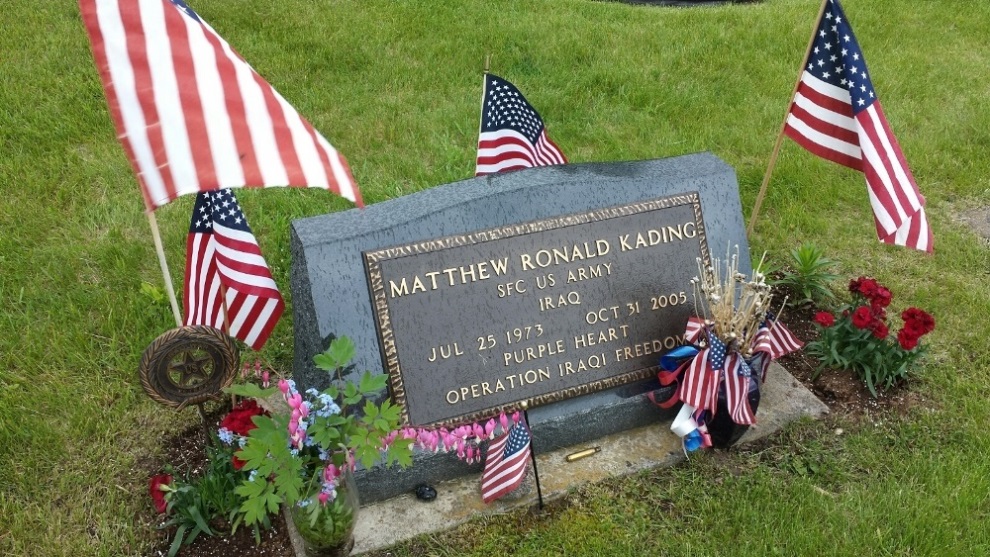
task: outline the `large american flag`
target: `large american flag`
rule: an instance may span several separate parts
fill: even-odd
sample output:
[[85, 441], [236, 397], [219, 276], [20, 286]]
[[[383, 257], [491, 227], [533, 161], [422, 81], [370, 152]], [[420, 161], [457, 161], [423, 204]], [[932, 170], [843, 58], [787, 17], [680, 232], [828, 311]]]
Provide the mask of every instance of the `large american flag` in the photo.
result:
[[924, 210], [925, 202], [885, 117], [867, 70], [863, 55], [838, 0], [829, 0], [817, 27], [814, 41], [785, 125], [785, 133], [814, 154], [864, 173], [866, 180], [878, 235], [883, 242], [932, 252], [933, 241]]
[[303, 186], [326, 188], [362, 206], [361, 197], [345, 160], [307, 121], [182, 0], [78, 0], [116, 129], [141, 185], [146, 205], [150, 211], [184, 194], [234, 187]]
[[194, 207], [187, 242], [187, 254], [185, 278], [185, 325], [207, 325], [226, 331], [230, 336], [240, 339], [253, 349], [258, 351], [264, 345], [284, 310], [284, 303], [254, 236], [232, 190], [198, 193]]
[[492, 441], [487, 450], [482, 477], [482, 499], [486, 504], [507, 494], [517, 488], [522, 482], [525, 476], [527, 463], [531, 453], [530, 438], [529, 431], [524, 421], [520, 421], [512, 426], [509, 432]]
[[482, 100], [476, 176], [484, 175], [507, 170], [562, 164], [567, 162], [562, 152], [547, 136], [545, 125], [539, 115], [515, 86], [504, 79], [486, 72]]

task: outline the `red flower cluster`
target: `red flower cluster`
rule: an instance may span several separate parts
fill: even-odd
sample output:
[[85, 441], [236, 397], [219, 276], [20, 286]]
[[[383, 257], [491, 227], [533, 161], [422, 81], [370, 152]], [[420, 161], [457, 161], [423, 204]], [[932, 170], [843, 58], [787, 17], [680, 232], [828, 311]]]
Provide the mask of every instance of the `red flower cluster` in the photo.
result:
[[880, 309], [888, 307], [892, 299], [892, 294], [890, 290], [878, 283], [875, 279], [861, 276], [857, 279], [853, 279], [849, 285], [849, 291], [854, 294], [858, 294], [866, 298], [874, 312], [879, 312]]
[[154, 507], [158, 513], [165, 513], [167, 509], [167, 502], [165, 498], [165, 491], [161, 488], [170, 484], [173, 478], [170, 474], [157, 474], [150, 479], [149, 484], [149, 493], [152, 499]]
[[[268, 415], [268, 412], [261, 408], [254, 399], [244, 399], [227, 414], [220, 423], [220, 427], [224, 428], [237, 435], [242, 436], [247, 436], [256, 426], [251, 419], [255, 416], [262, 415]], [[235, 470], [239, 470], [245, 465], [244, 461], [234, 456], [232, 459], [232, 463]]]
[[[878, 283], [875, 279], [862, 276], [851, 281], [849, 285], [850, 292], [865, 299], [870, 304], [857, 307], [852, 314], [852, 324], [859, 329], [869, 329], [877, 339], [885, 339], [890, 332], [886, 324], [886, 308], [891, 304], [892, 294], [890, 290]], [[913, 307], [902, 312], [901, 316], [904, 321], [904, 325], [897, 335], [898, 344], [905, 350], [912, 350], [917, 346], [920, 338], [933, 330], [935, 325], [934, 318], [929, 314], [918, 308]]]
[[935, 320], [930, 314], [916, 307], [911, 307], [904, 311], [901, 316], [904, 321], [904, 326], [898, 333], [897, 337], [899, 343], [904, 350], [911, 350], [916, 347], [920, 338], [935, 329]]
[[227, 414], [220, 423], [220, 427], [228, 430], [235, 434], [242, 436], [247, 436], [250, 431], [256, 427], [252, 420], [253, 417], [259, 415], [269, 415], [266, 411], [260, 407], [254, 399], [244, 399]]

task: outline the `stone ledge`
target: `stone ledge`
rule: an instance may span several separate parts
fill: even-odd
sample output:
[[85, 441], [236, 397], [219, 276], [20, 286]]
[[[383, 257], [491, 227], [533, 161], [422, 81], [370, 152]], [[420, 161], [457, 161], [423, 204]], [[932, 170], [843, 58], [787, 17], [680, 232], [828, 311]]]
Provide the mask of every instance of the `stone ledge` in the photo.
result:
[[[533, 505], [538, 502], [535, 486], [525, 484], [518, 490], [525, 493], [514, 500], [499, 500], [488, 506], [481, 501], [478, 474], [435, 484], [439, 496], [433, 502], [420, 502], [411, 493], [363, 506], [358, 517], [354, 555], [381, 549], [422, 534], [447, 530], [478, 516], [497, 514]], [[670, 420], [607, 436], [579, 446], [567, 447], [536, 456], [544, 500], [548, 501], [565, 495], [573, 487], [660, 466], [668, 466], [685, 460], [680, 440], [669, 430]], [[827, 414], [828, 408], [780, 365], [772, 363], [763, 389], [758, 416], [758, 423], [748, 430], [739, 443], [747, 443], [774, 433], [790, 422], [805, 416], [817, 419]], [[565, 461], [566, 455], [589, 447], [601, 447], [601, 451], [589, 457], [569, 463]], [[526, 482], [533, 482], [531, 473]]]

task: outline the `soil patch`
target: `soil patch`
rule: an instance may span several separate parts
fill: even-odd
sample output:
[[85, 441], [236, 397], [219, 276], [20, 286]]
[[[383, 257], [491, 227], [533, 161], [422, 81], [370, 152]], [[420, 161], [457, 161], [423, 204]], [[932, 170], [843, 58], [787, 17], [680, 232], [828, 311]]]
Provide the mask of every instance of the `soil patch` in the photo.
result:
[[[229, 524], [224, 521], [209, 524], [214, 531], [215, 536], [199, 535], [191, 545], [182, 545], [176, 557], [225, 557], [246, 555], [272, 557], [294, 557], [295, 555], [282, 514], [272, 517], [272, 528], [260, 531], [260, 541], [256, 541], [253, 529], [242, 525], [231, 535]], [[231, 409], [228, 401], [208, 411], [205, 424], [196, 424], [166, 439], [164, 443], [164, 453], [160, 459], [151, 460], [142, 467], [148, 470], [148, 477], [163, 471], [166, 464], [171, 464], [175, 477], [182, 477], [187, 473], [191, 478], [202, 474], [207, 464], [206, 448], [207, 438], [205, 427], [214, 432], [218, 430], [220, 421]], [[159, 529], [150, 550], [145, 554], [149, 557], [167, 557], [176, 528]], [[158, 528], [165, 522], [164, 516], [157, 514], [151, 506], [149, 497], [147, 515], [143, 517], [150, 526]]]
[[[829, 407], [832, 419], [850, 419], [857, 422], [864, 417], [880, 414], [891, 414], [901, 417], [905, 416], [911, 408], [926, 402], [920, 394], [909, 390], [905, 384], [899, 384], [888, 390], [878, 392], [876, 398], [871, 394], [865, 384], [851, 372], [828, 368], [818, 371], [819, 361], [801, 350], [777, 360], [784, 368]], [[796, 337], [806, 343], [816, 340], [820, 337], [813, 316], [823, 309], [808, 303], [786, 308], [780, 319]], [[799, 295], [784, 288], [775, 287], [774, 300], [783, 300], [785, 295], [792, 299], [800, 299]]]

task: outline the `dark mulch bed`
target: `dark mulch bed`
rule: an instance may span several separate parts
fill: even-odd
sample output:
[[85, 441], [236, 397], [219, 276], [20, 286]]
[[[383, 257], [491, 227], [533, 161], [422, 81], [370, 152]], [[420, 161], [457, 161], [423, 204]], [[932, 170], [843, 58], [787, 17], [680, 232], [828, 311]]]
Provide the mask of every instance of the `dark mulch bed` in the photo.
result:
[[[828, 369], [814, 377], [818, 362], [800, 351], [780, 359], [779, 363], [829, 407], [831, 414], [828, 420], [847, 423], [889, 415], [904, 416], [911, 408], [928, 403], [920, 394], [909, 390], [902, 385], [873, 397], [863, 383], [849, 373]], [[202, 535], [191, 546], [183, 546], [178, 555], [185, 557], [203, 557], [253, 555], [276, 557], [293, 557], [294, 553], [283, 519], [280, 515], [273, 520], [273, 529], [262, 532], [261, 543], [257, 545], [251, 528], [240, 528], [233, 534], [222, 524], [217, 525], [217, 535], [213, 537]], [[206, 437], [202, 426], [197, 425], [167, 439], [162, 460], [147, 463], [148, 476], [158, 473], [167, 461], [179, 472], [188, 470], [194, 475], [206, 465], [205, 441]], [[786, 308], [780, 319], [801, 340], [808, 342], [817, 338], [817, 331], [813, 320], [818, 308], [808, 305]], [[174, 529], [160, 531], [157, 541], [148, 555], [158, 557], [167, 555]], [[229, 409], [229, 403], [219, 405], [207, 414], [208, 426], [215, 431], [219, 426], [219, 421]], [[162, 524], [162, 516], [153, 514], [149, 500], [148, 514], [145, 518], [150, 525]], [[794, 293], [781, 290], [775, 294], [775, 299], [782, 300], [785, 294], [795, 300]]]
[[[271, 530], [261, 530], [261, 543], [256, 543], [253, 529], [242, 526], [232, 535], [227, 523], [213, 523], [215, 536], [200, 535], [191, 545], [181, 547], [177, 555], [183, 557], [221, 557], [243, 556], [294, 557], [294, 553], [284, 520], [280, 514], [273, 518]], [[164, 453], [160, 461], [149, 462], [146, 466], [149, 476], [161, 472], [166, 462], [181, 474], [188, 470], [191, 477], [201, 473], [207, 464], [206, 449], [206, 435], [203, 425], [195, 425], [165, 440]], [[168, 553], [175, 528], [160, 530], [157, 537], [147, 557], [165, 557]], [[214, 432], [218, 429], [220, 420], [230, 409], [229, 401], [207, 412], [207, 426]], [[155, 515], [149, 500], [147, 520], [152, 526], [160, 526], [164, 521], [162, 515]]]
[[[827, 368], [815, 377], [819, 362], [802, 350], [777, 360], [783, 367], [828, 406], [833, 419], [850, 419], [857, 422], [860, 418], [891, 413], [902, 417], [913, 407], [927, 403], [919, 393], [910, 391], [904, 383], [886, 391], [881, 391], [874, 398], [863, 382], [851, 372]], [[818, 339], [818, 333], [813, 317], [821, 309], [811, 304], [785, 308], [780, 320], [800, 339], [806, 343]], [[793, 293], [778, 287], [773, 299], [781, 301], [786, 294], [790, 299], [800, 299]]]

